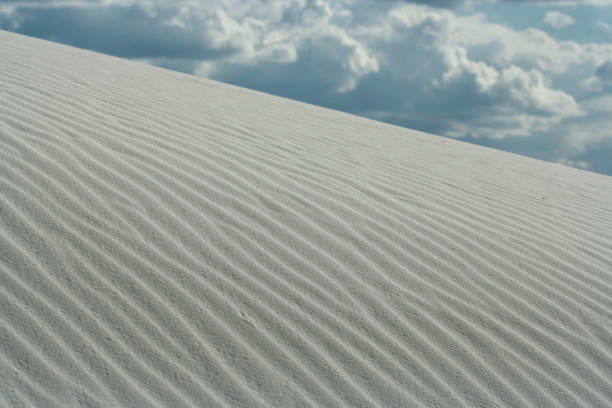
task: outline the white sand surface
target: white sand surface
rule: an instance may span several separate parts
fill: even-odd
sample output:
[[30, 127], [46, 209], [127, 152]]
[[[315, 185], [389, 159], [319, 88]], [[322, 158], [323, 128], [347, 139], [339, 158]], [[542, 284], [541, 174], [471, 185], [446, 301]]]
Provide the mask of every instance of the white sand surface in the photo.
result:
[[228, 85], [10, 33], [0, 31], [0, 407], [612, 407], [612, 178], [425, 134]]

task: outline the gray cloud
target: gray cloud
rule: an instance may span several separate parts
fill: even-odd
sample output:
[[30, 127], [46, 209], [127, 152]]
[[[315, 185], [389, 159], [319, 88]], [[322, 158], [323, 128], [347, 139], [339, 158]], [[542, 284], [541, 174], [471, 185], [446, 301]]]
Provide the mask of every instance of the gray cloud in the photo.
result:
[[179, 27], [166, 24], [177, 11], [169, 9], [156, 9], [156, 15], [151, 16], [144, 8], [135, 5], [125, 6], [111, 6], [105, 7], [43, 7], [39, 8], [29, 7], [18, 8], [12, 13], [14, 21], [19, 23], [13, 30], [27, 35], [49, 39], [79, 47], [128, 58], [152, 58], [159, 57], [172, 58], [201, 59], [218, 58], [236, 52], [231, 45], [217, 46], [204, 27]]
[[608, 60], [597, 68], [595, 72], [596, 76], [601, 80], [607, 83], [608, 83], [612, 84], [612, 60]]

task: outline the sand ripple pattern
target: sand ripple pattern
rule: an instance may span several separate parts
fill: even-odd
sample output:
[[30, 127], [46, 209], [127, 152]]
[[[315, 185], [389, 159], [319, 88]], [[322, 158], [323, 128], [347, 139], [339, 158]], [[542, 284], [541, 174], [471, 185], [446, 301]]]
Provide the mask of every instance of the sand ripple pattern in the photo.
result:
[[612, 407], [612, 178], [428, 135], [223, 84], [0, 31], [0, 407]]

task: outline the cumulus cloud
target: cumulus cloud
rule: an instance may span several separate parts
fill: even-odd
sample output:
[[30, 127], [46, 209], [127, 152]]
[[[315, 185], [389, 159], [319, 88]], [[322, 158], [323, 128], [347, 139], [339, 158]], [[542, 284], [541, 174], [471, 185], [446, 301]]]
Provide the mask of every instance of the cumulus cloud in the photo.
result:
[[[378, 45], [369, 47], [381, 52], [378, 57], [386, 68], [385, 76], [378, 79], [378, 83], [390, 81], [404, 86], [418, 106], [406, 106], [406, 110], [386, 113], [385, 119], [410, 126], [422, 127], [423, 117], [437, 125], [435, 131], [455, 137], [484, 137], [500, 139], [510, 136], [526, 136], [536, 131], [548, 130], [565, 118], [577, 117], [584, 113], [572, 95], [562, 89], [557, 89], [544, 73], [564, 73], [575, 61], [574, 44], [559, 44], [543, 32], [533, 31], [519, 32], [484, 21], [482, 17], [459, 17], [449, 11], [434, 10], [417, 6], [403, 6], [392, 10], [380, 27], [370, 27], [362, 32], [365, 41], [373, 41]], [[407, 111], [415, 109], [419, 112], [412, 117]], [[433, 111], [431, 117], [423, 116], [424, 111]], [[408, 58], [403, 57], [397, 52], [404, 52]], [[385, 116], [378, 112], [379, 117]]]
[[557, 29], [561, 29], [565, 28], [574, 24], [575, 22], [574, 18], [568, 15], [555, 10], [549, 10], [545, 15], [542, 21], [547, 25], [553, 28]]
[[594, 170], [612, 173], [612, 165], [594, 159], [598, 147], [611, 145], [605, 131], [612, 106], [594, 101], [609, 92], [612, 73], [612, 45], [561, 41], [536, 28], [516, 29], [489, 21], [485, 14], [459, 13], [449, 7], [465, 2], [453, 1], [428, 2], [432, 7], [406, 2], [351, 0], [211, 0], [206, 2], [154, 0], [106, 0], [9, 2], [0, 0], [0, 27], [36, 36], [196, 74], [397, 124], [566, 163], [588, 163]]

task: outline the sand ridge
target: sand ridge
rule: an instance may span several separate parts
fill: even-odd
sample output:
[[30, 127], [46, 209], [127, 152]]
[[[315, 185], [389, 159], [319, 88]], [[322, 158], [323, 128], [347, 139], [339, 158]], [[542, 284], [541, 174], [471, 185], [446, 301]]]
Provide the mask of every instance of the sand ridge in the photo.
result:
[[0, 31], [0, 406], [103, 407], [612, 407], [612, 178], [421, 133], [200, 78]]

